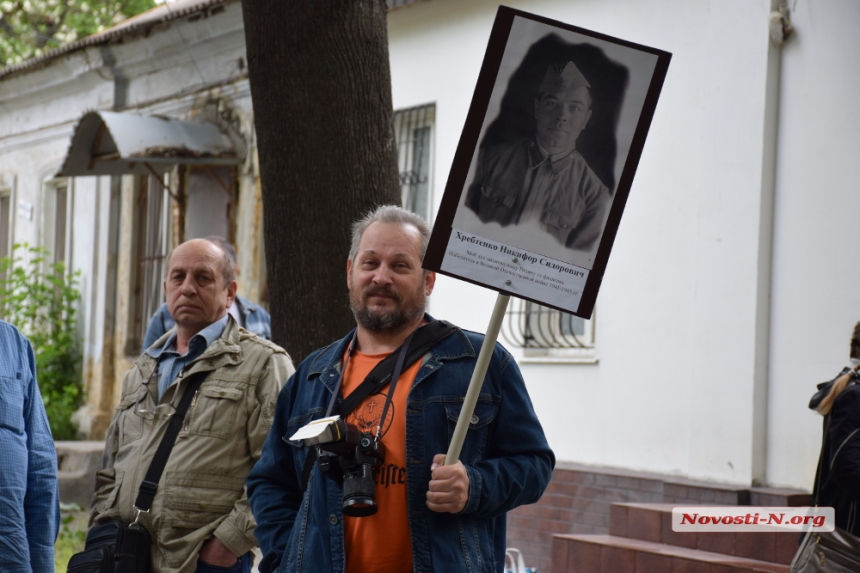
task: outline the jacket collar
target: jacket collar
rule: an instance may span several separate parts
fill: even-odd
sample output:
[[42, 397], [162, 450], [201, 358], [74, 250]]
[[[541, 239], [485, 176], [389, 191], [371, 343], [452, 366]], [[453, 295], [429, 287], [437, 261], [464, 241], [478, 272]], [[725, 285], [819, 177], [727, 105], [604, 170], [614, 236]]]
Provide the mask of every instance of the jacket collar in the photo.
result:
[[[240, 336], [239, 327], [231, 315], [228, 322], [221, 336], [210, 344], [204, 352], [192, 362], [187, 374], [191, 374], [200, 371], [212, 371], [229, 364], [239, 364], [244, 360], [240, 342]], [[145, 379], [149, 379], [157, 364], [157, 360], [145, 352], [136, 361], [141, 376]], [[157, 347], [159, 343], [164, 344], [175, 327], [162, 336], [153, 346]]]
[[529, 157], [529, 165], [532, 170], [538, 167], [547, 160], [550, 164], [554, 173], [557, 173], [571, 166], [578, 153], [575, 148], [566, 153], [555, 156], [551, 156], [541, 151], [541, 147], [536, 138], [532, 138], [527, 145], [527, 150]]
[[[357, 329], [353, 329], [343, 338], [322, 349], [312, 360], [308, 370], [308, 380], [318, 375], [323, 383], [333, 392], [342, 364], [342, 358]], [[429, 353], [432, 358], [442, 361], [476, 356], [476, 351], [462, 330], [458, 328], [454, 334], [446, 338], [436, 345]], [[425, 313], [425, 318], [430, 322], [436, 320], [430, 315]]]
[[236, 297], [236, 303], [243, 315], [247, 316], [248, 314], [257, 310], [258, 309], [257, 305], [253, 303], [249, 300], [238, 295]]

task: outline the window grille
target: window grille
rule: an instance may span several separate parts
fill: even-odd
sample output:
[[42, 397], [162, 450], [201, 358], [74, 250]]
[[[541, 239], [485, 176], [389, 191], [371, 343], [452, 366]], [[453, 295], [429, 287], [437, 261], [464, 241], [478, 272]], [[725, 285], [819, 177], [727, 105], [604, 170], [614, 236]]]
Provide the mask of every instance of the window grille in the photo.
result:
[[394, 115], [395, 130], [398, 153], [398, 163], [403, 207], [412, 211], [429, 220], [430, 216], [432, 130], [435, 118], [435, 104], [424, 105], [396, 111]]
[[594, 349], [594, 335], [593, 320], [587, 320], [524, 300], [513, 297], [502, 326], [501, 334], [504, 340], [513, 346], [526, 349]]
[[54, 191], [54, 232], [52, 250], [52, 254], [54, 262], [66, 262], [66, 232], [67, 216], [68, 184], [57, 185]]
[[149, 320], [162, 303], [162, 283], [164, 279], [164, 261], [170, 249], [171, 239], [171, 217], [172, 205], [165, 185], [150, 176], [143, 176], [139, 180], [135, 222], [134, 247], [137, 266], [133, 292], [134, 310], [132, 329], [133, 334], [128, 353], [133, 354], [140, 352], [143, 339]]
[[67, 239], [72, 222], [69, 217], [69, 207], [71, 196], [69, 179], [54, 179], [46, 181], [43, 185], [42, 196], [42, 208], [40, 232], [40, 244], [49, 252], [44, 262], [45, 268], [54, 263], [63, 262], [68, 267], [70, 262], [67, 257]]
[[405, 6], [411, 4], [416, 3], [423, 0], [387, 0], [387, 6], [389, 10]]
[[[0, 258], [8, 257], [11, 253], [11, 225], [12, 221], [11, 194], [0, 192]], [[6, 280], [6, 272], [0, 268], [0, 283]]]

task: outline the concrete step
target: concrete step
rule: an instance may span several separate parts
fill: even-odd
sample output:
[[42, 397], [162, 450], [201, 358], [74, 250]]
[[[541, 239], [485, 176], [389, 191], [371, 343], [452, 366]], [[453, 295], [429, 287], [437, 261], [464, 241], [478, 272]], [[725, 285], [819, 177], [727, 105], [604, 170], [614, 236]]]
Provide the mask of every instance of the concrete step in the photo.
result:
[[789, 566], [770, 562], [702, 550], [609, 535], [578, 534], [561, 534], [553, 536], [552, 555], [552, 573], [789, 573]]
[[60, 497], [60, 501], [66, 504], [77, 503], [82, 509], [88, 509], [95, 489], [96, 472], [100, 470], [104, 446], [104, 441], [56, 441], [55, 445], [58, 458], [58, 473]]
[[673, 532], [671, 525], [671, 511], [675, 504], [652, 504], [618, 503], [610, 506], [610, 535], [622, 538], [634, 539], [723, 554], [774, 563], [789, 564], [797, 549], [801, 534], [793, 532], [728, 532], [724, 533], [708, 532]]
[[811, 494], [797, 490], [791, 489], [759, 487], [750, 488], [750, 506], [780, 507], [799, 507], [811, 505]]

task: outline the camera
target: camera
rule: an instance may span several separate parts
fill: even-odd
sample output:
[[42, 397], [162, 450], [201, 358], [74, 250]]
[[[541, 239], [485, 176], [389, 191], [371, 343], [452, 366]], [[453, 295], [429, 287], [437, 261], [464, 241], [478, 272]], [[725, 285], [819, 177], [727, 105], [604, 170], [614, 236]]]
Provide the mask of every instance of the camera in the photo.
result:
[[377, 438], [371, 434], [360, 432], [354, 425], [341, 420], [337, 415], [308, 423], [289, 439], [300, 441], [306, 446], [316, 446], [318, 451], [318, 463], [321, 470], [328, 477], [342, 482], [343, 486], [342, 511], [345, 516], [362, 517], [376, 514], [374, 470], [382, 465], [384, 457], [382, 448]]

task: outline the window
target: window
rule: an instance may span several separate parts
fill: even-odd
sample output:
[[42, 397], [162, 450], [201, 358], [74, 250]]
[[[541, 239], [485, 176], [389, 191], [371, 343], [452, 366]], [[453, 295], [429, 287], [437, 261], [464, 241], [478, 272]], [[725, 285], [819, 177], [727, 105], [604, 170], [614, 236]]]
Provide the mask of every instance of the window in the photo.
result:
[[396, 111], [394, 115], [395, 130], [398, 153], [398, 161], [403, 207], [423, 217], [429, 221], [431, 213], [432, 146], [433, 126], [435, 119], [435, 104], [424, 105]]
[[[6, 189], [0, 189], [0, 258], [11, 256], [12, 234], [12, 206], [11, 191]], [[0, 267], [0, 283], [6, 280], [6, 272]]]
[[391, 10], [402, 7], [407, 5], [416, 3], [421, 0], [387, 0], [387, 6], [389, 10]]
[[501, 331], [502, 338], [510, 345], [523, 349], [525, 361], [556, 361], [593, 363], [597, 361], [594, 340], [594, 314], [591, 320], [587, 320], [524, 300], [512, 298]]
[[133, 242], [134, 275], [132, 279], [133, 290], [132, 297], [131, 336], [126, 350], [128, 354], [139, 354], [148, 322], [162, 302], [162, 289], [164, 260], [171, 249], [172, 239], [172, 203], [165, 183], [152, 176], [140, 176], [137, 181]]
[[67, 263], [67, 240], [69, 229], [69, 183], [67, 179], [50, 181], [45, 184], [43, 193], [42, 226], [42, 246], [49, 251], [49, 258], [48, 263], [60, 262]]

